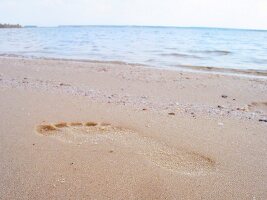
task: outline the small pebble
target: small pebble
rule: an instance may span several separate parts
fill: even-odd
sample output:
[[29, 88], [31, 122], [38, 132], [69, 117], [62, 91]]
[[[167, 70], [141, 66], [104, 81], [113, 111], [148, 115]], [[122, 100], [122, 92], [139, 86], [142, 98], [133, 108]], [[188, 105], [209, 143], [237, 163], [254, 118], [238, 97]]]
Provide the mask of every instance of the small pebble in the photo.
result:
[[176, 114], [172, 112], [167, 114], [170, 115], [174, 116]]
[[57, 180], [62, 183], [66, 182], [65, 181], [65, 179], [64, 178]]

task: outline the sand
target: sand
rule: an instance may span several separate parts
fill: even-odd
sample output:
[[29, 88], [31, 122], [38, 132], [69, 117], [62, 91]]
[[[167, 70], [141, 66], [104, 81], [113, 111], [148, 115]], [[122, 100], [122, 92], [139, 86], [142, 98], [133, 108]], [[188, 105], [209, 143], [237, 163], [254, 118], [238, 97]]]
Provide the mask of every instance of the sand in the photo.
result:
[[256, 76], [242, 76], [234, 75], [153, 69], [138, 65], [112, 62], [92, 62], [61, 60], [13, 58], [1, 57], [0, 62], [0, 178], [0, 199], [267, 199], [267, 121], [267, 79]]

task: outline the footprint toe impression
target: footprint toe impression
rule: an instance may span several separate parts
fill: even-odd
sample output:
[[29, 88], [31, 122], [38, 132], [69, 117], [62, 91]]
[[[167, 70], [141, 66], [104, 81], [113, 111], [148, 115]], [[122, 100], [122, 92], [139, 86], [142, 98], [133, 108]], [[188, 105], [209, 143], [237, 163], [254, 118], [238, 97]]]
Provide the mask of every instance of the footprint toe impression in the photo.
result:
[[50, 125], [39, 125], [37, 128], [37, 130], [39, 133], [44, 135], [48, 135], [52, 133], [57, 130], [54, 126]]
[[90, 121], [85, 123], [79, 122], [73, 122], [69, 123], [63, 122], [53, 124], [39, 125], [36, 129], [37, 133], [46, 136], [53, 137], [61, 141], [69, 143], [79, 143], [77, 144], [87, 143], [96, 144], [106, 142], [111, 143], [120, 147], [129, 149], [137, 154], [145, 157], [149, 161], [159, 167], [187, 175], [199, 175], [206, 174], [215, 169], [215, 161], [212, 159], [196, 152], [190, 152], [172, 147], [171, 147], [164, 143], [150, 138], [141, 136], [138, 132], [125, 128], [113, 126], [108, 123], [99, 123]]

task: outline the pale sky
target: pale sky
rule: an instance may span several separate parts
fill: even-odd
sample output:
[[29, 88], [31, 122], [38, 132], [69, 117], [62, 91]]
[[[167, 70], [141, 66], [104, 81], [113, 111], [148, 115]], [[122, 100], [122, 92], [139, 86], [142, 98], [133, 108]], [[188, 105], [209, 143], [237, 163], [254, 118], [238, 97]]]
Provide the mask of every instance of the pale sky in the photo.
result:
[[186, 26], [209, 27], [247, 28], [254, 29], [267, 29], [267, 0], [0, 0], [0, 23], [18, 23], [24, 25], [54, 26], [61, 25], [141, 25], [164, 26]]

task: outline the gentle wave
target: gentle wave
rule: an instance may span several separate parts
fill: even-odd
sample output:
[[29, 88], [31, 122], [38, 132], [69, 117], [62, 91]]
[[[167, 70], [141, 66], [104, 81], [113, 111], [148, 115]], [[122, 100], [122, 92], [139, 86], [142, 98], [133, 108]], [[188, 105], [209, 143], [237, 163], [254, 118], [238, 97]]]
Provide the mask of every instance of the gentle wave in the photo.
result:
[[194, 51], [194, 52], [206, 54], [219, 55], [227, 55], [232, 54], [232, 52], [224, 50], [206, 50], [204, 51]]
[[184, 65], [178, 65], [175, 67], [181, 68], [195, 70], [200, 71], [213, 72], [217, 72], [229, 74], [235, 74], [250, 75], [266, 77], [267, 75], [267, 70], [263, 70], [245, 69], [235, 69], [219, 67], [204, 66], [200, 66]]
[[[253, 59], [253, 62], [260, 64], [265, 64], [267, 67], [267, 59], [261, 59], [255, 58], [257, 59]], [[267, 56], [267, 55], [266, 54], [266, 56]]]
[[168, 56], [182, 58], [190, 58], [201, 59], [202, 57], [190, 54], [175, 53], [163, 53], [158, 55], [164, 56]]
[[[172, 66], [171, 69], [178, 70], [182, 69], [184, 70], [188, 70], [199, 71], [215, 73], [232, 74], [241, 75], [258, 76], [266, 78], [267, 76], [267, 70], [263, 70], [245, 69], [235, 69], [219, 67], [205, 66], [182, 65], [175, 65], [177, 66]], [[110, 61], [96, 60], [80, 59], [76, 59], [56, 58], [39, 57], [35, 56], [26, 56], [10, 54], [0, 54], [0, 57], [7, 58], [29, 59], [53, 60], [62, 61], [64, 61], [83, 62], [94, 63], [107, 64], [126, 65], [136, 67], [151, 67], [153, 68], [157, 66], [155, 66], [138, 63], [131, 63], [119, 61]], [[160, 66], [159, 69], [161, 69]]]

